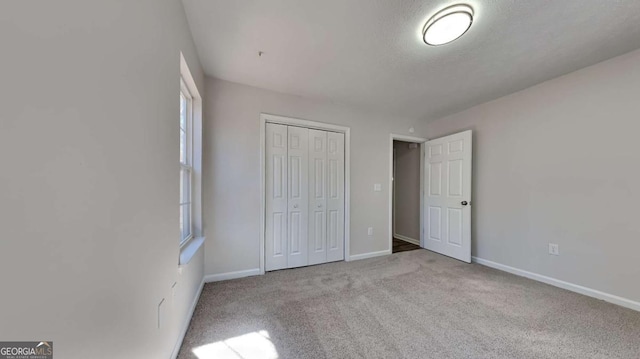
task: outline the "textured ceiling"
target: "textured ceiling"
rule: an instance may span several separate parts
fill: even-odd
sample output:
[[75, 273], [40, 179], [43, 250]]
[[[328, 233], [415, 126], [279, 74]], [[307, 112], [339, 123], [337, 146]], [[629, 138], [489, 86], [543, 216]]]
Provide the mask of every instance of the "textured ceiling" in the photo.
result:
[[420, 30], [430, 15], [444, 7], [462, 1], [362, 0], [183, 0], [192, 32], [206, 73], [217, 78], [281, 92], [344, 103], [388, 114], [419, 119], [434, 119], [502, 96], [640, 47], [640, 0], [470, 0], [465, 2], [475, 9], [475, 18], [471, 29], [461, 38], [447, 45], [431, 47], [422, 43]]

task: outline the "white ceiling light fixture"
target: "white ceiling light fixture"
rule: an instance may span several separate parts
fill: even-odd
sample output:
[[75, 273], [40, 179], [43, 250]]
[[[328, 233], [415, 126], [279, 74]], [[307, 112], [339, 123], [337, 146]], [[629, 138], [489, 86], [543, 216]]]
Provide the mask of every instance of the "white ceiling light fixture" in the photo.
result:
[[423, 39], [426, 44], [434, 46], [442, 45], [453, 41], [459, 38], [470, 28], [473, 21], [473, 10], [469, 5], [463, 4], [458, 4], [446, 8], [438, 12], [430, 18], [423, 28]]

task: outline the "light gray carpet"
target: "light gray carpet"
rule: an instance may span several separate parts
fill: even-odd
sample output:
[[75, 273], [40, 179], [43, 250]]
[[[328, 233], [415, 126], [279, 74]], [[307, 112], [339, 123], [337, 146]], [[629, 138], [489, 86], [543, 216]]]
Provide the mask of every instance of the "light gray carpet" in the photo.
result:
[[640, 358], [640, 313], [591, 298], [475, 264], [467, 264], [423, 250], [416, 250], [360, 261], [336, 263], [270, 273], [260, 276], [210, 284], [205, 286], [178, 358], [282, 358], [559, 358]]

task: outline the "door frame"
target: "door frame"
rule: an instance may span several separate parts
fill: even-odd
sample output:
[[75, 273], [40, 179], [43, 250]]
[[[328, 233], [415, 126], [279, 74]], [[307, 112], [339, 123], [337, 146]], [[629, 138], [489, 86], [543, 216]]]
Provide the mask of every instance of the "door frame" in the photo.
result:
[[417, 137], [390, 133], [389, 150], [389, 231], [388, 235], [389, 241], [389, 253], [391, 254], [393, 250], [394, 214], [393, 208], [394, 204], [394, 184], [393, 177], [394, 163], [393, 142], [395, 140], [420, 144], [420, 215], [420, 247], [424, 248], [424, 223], [423, 212], [424, 200], [423, 196], [424, 190], [424, 156], [425, 144], [428, 140], [427, 138]]
[[343, 133], [345, 137], [344, 186], [345, 203], [344, 214], [344, 261], [350, 261], [350, 155], [350, 127], [343, 126], [276, 115], [265, 113], [260, 113], [260, 199], [261, 203], [260, 222], [260, 238], [259, 242], [260, 250], [260, 274], [265, 274], [265, 267], [266, 207], [266, 190], [265, 186], [266, 180], [266, 164], [265, 160], [266, 152], [266, 125], [269, 123], [301, 127], [334, 132]]

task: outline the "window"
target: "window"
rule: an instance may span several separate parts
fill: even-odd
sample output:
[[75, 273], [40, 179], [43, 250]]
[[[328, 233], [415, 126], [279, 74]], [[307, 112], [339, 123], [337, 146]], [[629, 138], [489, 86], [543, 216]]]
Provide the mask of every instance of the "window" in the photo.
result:
[[192, 202], [193, 164], [193, 99], [183, 79], [181, 79], [180, 102], [180, 117], [179, 121], [180, 141], [180, 244], [184, 243], [193, 237], [193, 228], [192, 213], [193, 209]]
[[177, 244], [180, 250], [178, 265], [184, 265], [189, 263], [203, 245], [205, 240], [202, 224], [202, 99], [199, 90], [182, 53], [180, 53], [180, 77], [176, 78], [176, 86], [179, 91], [179, 120], [180, 152], [179, 211], [179, 239]]

